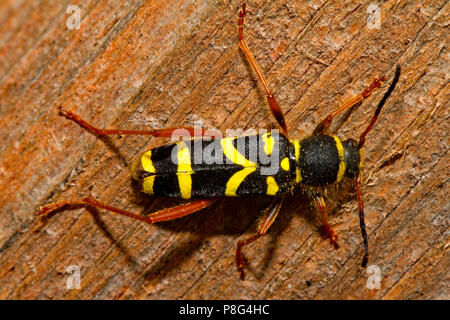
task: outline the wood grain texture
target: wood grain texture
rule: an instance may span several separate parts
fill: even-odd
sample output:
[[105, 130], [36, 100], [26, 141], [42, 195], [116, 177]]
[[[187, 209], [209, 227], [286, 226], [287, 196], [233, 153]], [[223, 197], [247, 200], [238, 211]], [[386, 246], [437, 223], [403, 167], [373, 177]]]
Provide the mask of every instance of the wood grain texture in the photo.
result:
[[[247, 41], [283, 108], [292, 139], [309, 135], [317, 123], [346, 99], [361, 91], [376, 76], [386, 74], [391, 80], [396, 63], [402, 64], [403, 74], [364, 147], [364, 195], [372, 265], [379, 267], [381, 278], [380, 289], [367, 289], [368, 273], [359, 266], [363, 252], [353, 188], [340, 188], [328, 194], [331, 222], [340, 236], [340, 248], [335, 251], [322, 234], [317, 212], [302, 194], [290, 197], [269, 233], [246, 250], [251, 265], [245, 281], [240, 281], [233, 261], [237, 239], [254, 231], [267, 198], [228, 199], [203, 212], [168, 223], [149, 225], [105, 212], [81, 209], [69, 210], [42, 220], [34, 217], [39, 206], [57, 200], [91, 195], [105, 202], [137, 213], [171, 205], [177, 201], [142, 197], [133, 186], [127, 166], [145, 149], [168, 141], [127, 136], [101, 140], [57, 114], [58, 104], [71, 109], [102, 128], [138, 128], [189, 125], [201, 119], [205, 126], [220, 128], [275, 128], [262, 88], [237, 45], [237, 1], [98, 1], [1, 1], [0, 6], [0, 251], [0, 298], [7, 299], [313, 299], [449, 299], [449, 290], [449, 122], [449, 1], [435, 0], [421, 4], [415, 1], [391, 0], [381, 3], [381, 29], [368, 29], [368, 4], [357, 1], [248, 1]], [[387, 86], [382, 87], [359, 108], [340, 117], [334, 126], [341, 138], [358, 137]], [[66, 25], [68, 4], [77, 4], [81, 10], [81, 28], [70, 30]], [[81, 267], [81, 289], [66, 289], [67, 269], [71, 264]]]

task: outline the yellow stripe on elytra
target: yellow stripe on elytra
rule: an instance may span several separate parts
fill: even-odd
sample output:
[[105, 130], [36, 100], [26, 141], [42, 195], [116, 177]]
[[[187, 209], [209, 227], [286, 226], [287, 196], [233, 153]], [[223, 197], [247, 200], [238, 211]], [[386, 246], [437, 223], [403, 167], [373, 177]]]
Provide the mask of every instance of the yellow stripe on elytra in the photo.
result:
[[344, 154], [344, 149], [340, 140], [338, 137], [333, 135], [332, 137], [334, 138], [336, 145], [339, 157], [340, 162], [339, 163], [339, 168], [336, 181], [337, 182], [341, 181], [345, 173], [346, 169], [346, 164]]
[[236, 138], [237, 137], [230, 137], [228, 138], [224, 138], [220, 141], [223, 151], [224, 155], [231, 161], [236, 164], [246, 167], [255, 167], [258, 165], [257, 164], [251, 161], [246, 158], [234, 147], [233, 142]]
[[267, 185], [267, 189], [266, 194], [269, 195], [274, 195], [278, 192], [279, 188], [278, 185], [275, 180], [272, 176], [268, 176], [266, 180]]
[[178, 165], [177, 172], [178, 182], [181, 195], [182, 199], [190, 199], [192, 190], [192, 179], [191, 175], [193, 171], [191, 165], [190, 153], [188, 147], [184, 141], [177, 144], [178, 151], [177, 152], [177, 161]]
[[[156, 171], [151, 158], [152, 154], [152, 150], [148, 150], [148, 151], [144, 153], [141, 157], [141, 162], [143, 170], [152, 174], [156, 173]], [[148, 194], [153, 194], [154, 192], [154, 187], [155, 175], [150, 175], [152, 176], [145, 177], [143, 180], [143, 191]]]
[[151, 158], [152, 154], [152, 153], [151, 149], [143, 154], [141, 158], [142, 168], [146, 171], [151, 173], [155, 173], [156, 171]]
[[272, 136], [271, 137], [271, 133], [267, 133], [263, 135], [261, 137], [264, 142], [264, 152], [268, 155], [270, 156], [272, 153], [275, 143], [275, 142]]
[[226, 185], [225, 195], [228, 196], [236, 196], [236, 192], [241, 183], [243, 182], [248, 175], [255, 171], [256, 171], [256, 167], [247, 167], [243, 169], [234, 173], [228, 181]]
[[146, 177], [143, 180], [143, 191], [148, 194], [154, 194], [154, 187], [155, 175], [150, 176]]
[[301, 182], [302, 178], [301, 174], [300, 169], [298, 166], [300, 155], [300, 143], [298, 140], [294, 140], [296, 141], [293, 141], [294, 146], [296, 163], [297, 163], [296, 168], [296, 183], [297, 183]]

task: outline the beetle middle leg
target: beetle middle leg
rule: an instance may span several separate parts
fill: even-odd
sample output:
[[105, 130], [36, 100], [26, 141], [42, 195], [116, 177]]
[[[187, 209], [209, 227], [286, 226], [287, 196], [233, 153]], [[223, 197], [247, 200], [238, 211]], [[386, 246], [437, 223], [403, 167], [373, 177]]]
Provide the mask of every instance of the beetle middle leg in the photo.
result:
[[275, 199], [271, 205], [267, 208], [259, 226], [256, 234], [250, 236], [245, 239], [238, 242], [236, 252], [236, 264], [242, 280], [244, 280], [245, 276], [244, 267], [246, 266], [247, 262], [246, 258], [243, 256], [242, 251], [243, 248], [256, 240], [260, 237], [267, 233], [268, 230], [275, 220], [282, 205], [284, 197], [283, 196]]
[[271, 92], [267, 82], [259, 66], [249, 48], [244, 38], [244, 19], [246, 15], [246, 7], [245, 3], [242, 3], [242, 8], [239, 12], [238, 28], [238, 32], [239, 46], [246, 56], [249, 62], [256, 73], [263, 86], [266, 93], [269, 106], [272, 113], [275, 118], [282, 129], [282, 131], [287, 137], [287, 128], [283, 113], [275, 97]]

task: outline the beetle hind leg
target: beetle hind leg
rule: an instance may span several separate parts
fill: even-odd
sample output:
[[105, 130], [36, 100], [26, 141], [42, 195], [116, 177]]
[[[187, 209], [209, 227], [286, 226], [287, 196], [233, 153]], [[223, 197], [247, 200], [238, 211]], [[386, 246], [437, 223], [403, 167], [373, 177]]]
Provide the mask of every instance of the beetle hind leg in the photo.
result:
[[198, 200], [154, 212], [146, 216], [130, 212], [107, 204], [99, 201], [91, 197], [85, 198], [65, 200], [48, 204], [49, 205], [42, 206], [37, 214], [39, 216], [44, 216], [62, 209], [66, 207], [94, 207], [107, 210], [108, 211], [126, 216], [134, 219], [152, 224], [154, 223], [172, 220], [197, 212], [211, 205], [219, 199], [210, 199]]
[[111, 129], [104, 129], [98, 128], [82, 118], [77, 114], [71, 110], [65, 108], [61, 106], [58, 106], [58, 109], [61, 114], [68, 119], [78, 124], [78, 125], [100, 137], [104, 136], [113, 135], [148, 135], [156, 137], [171, 137], [175, 132], [179, 138], [179, 136], [192, 137], [212, 137], [213, 135], [207, 133], [204, 129], [200, 128], [188, 127], [177, 127], [157, 129], [143, 130], [133, 130]]

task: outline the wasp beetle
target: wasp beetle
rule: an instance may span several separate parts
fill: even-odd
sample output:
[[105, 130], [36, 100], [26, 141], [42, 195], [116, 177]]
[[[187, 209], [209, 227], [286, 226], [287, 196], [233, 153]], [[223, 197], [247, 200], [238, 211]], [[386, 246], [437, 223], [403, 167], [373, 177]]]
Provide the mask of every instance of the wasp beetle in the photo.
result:
[[[281, 129], [280, 133], [271, 132], [247, 136], [203, 139], [206, 135], [204, 131], [196, 132], [194, 127], [181, 127], [141, 131], [108, 129], [100, 129], [90, 124], [72, 111], [62, 107], [58, 108], [63, 115], [98, 136], [130, 134], [170, 137], [178, 130], [182, 130], [187, 135], [198, 139], [179, 142], [151, 149], [143, 153], [132, 166], [132, 177], [140, 182], [144, 193], [152, 195], [188, 199], [188, 203], [157, 211], [147, 216], [132, 213], [109, 205], [92, 198], [63, 200], [40, 207], [39, 215], [44, 215], [68, 206], [84, 206], [101, 208], [149, 223], [172, 220], [194, 213], [211, 205], [221, 197], [260, 194], [271, 196], [273, 200], [265, 211], [256, 233], [238, 242], [236, 252], [236, 265], [242, 279], [244, 279], [244, 268], [247, 262], [242, 253], [244, 247], [265, 234], [274, 221], [281, 208], [285, 195], [297, 186], [305, 189], [312, 198], [321, 214], [324, 228], [332, 244], [337, 247], [337, 235], [328, 222], [323, 192], [326, 187], [340, 182], [345, 177], [355, 180], [359, 212], [360, 225], [365, 251], [361, 266], [366, 266], [369, 256], [367, 235], [365, 229], [363, 203], [361, 185], [361, 149], [383, 106], [393, 90], [400, 76], [400, 66], [396, 67], [394, 79], [379, 103], [369, 124], [358, 140], [349, 139], [342, 141], [336, 136], [326, 133], [327, 129], [335, 116], [343, 111], [360, 104], [375, 90], [381, 86], [386, 77], [375, 78], [371, 84], [359, 94], [349, 100], [318, 124], [311, 136], [300, 140], [290, 140], [282, 111], [276, 99], [272, 94], [267, 82], [244, 39], [244, 18], [246, 14], [246, 5], [242, 4], [238, 20], [238, 38], [240, 47], [264, 88], [271, 111]], [[263, 173], [267, 166], [258, 159], [251, 159], [250, 155], [259, 145], [267, 157], [278, 151], [275, 160], [279, 170], [270, 174]], [[214, 144], [215, 155], [220, 155], [228, 160], [222, 164], [193, 161], [199, 152], [203, 152]], [[198, 149], [193, 147], [196, 141], [201, 141]]]

